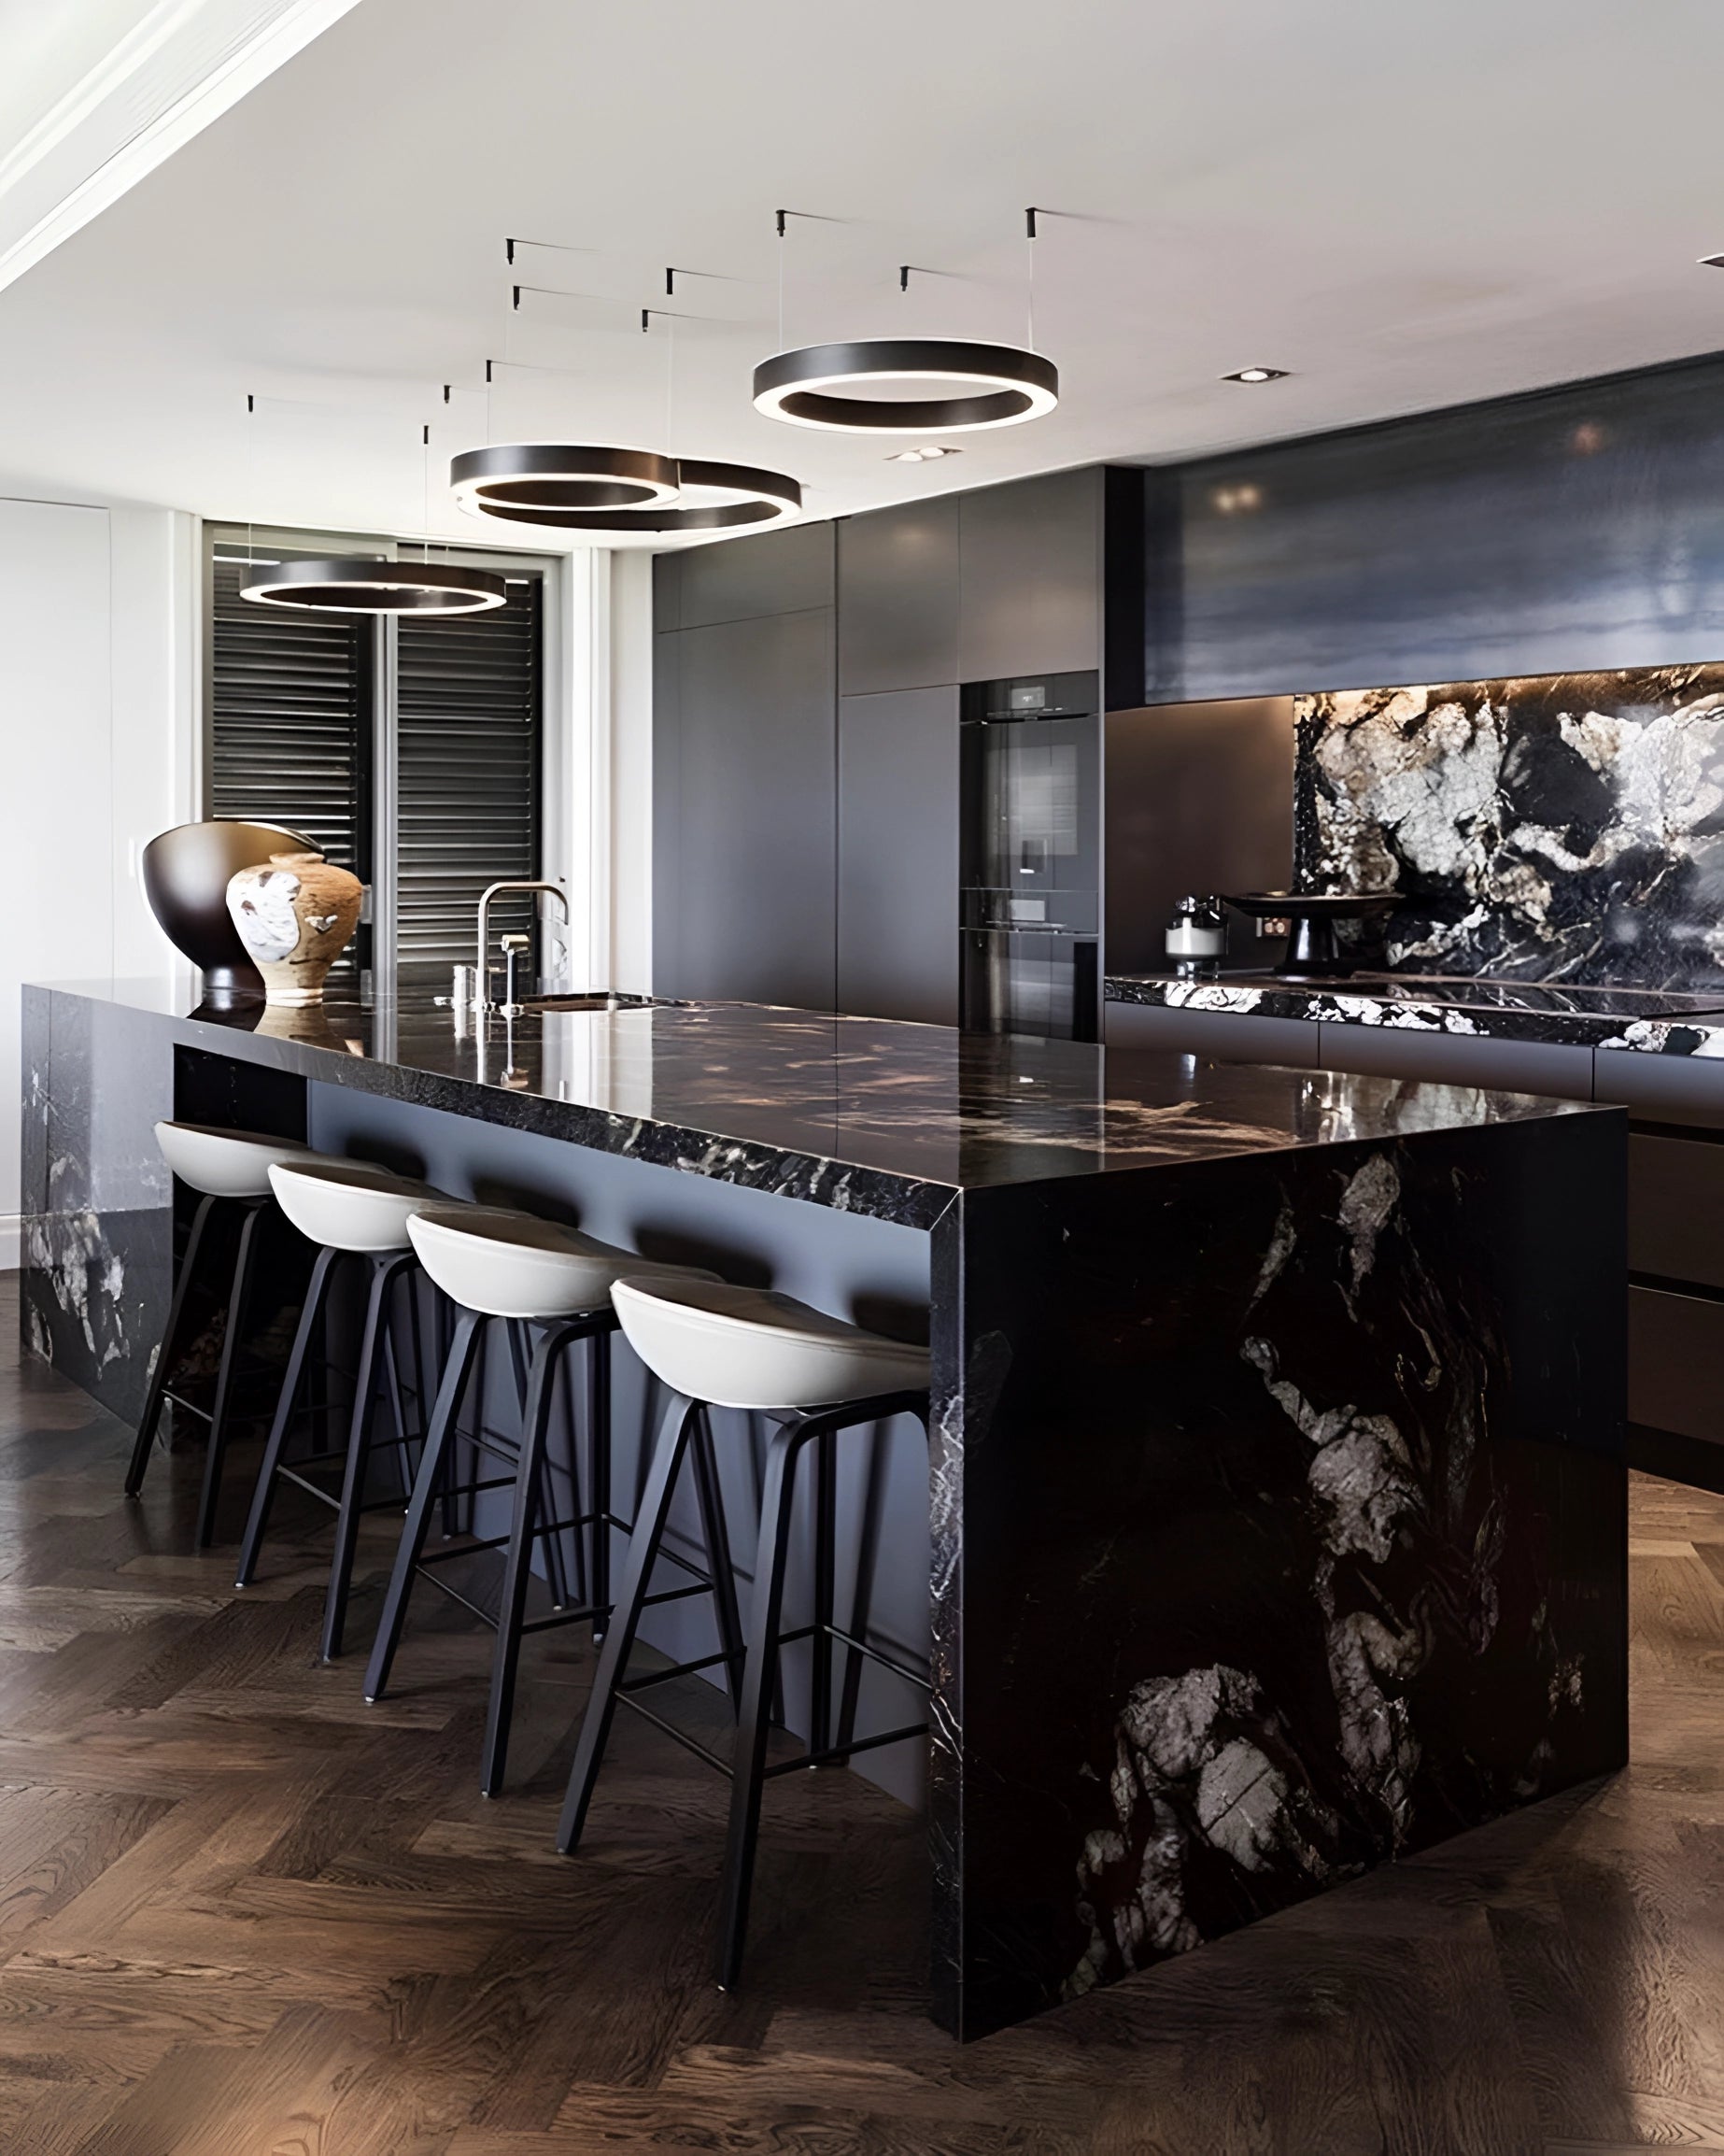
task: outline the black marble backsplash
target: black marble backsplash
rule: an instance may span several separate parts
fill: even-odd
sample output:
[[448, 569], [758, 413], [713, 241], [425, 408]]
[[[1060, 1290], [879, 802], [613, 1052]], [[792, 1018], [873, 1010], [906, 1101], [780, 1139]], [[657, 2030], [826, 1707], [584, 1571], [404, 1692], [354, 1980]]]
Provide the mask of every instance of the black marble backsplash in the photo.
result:
[[1296, 700], [1295, 872], [1304, 889], [1398, 889], [1404, 902], [1385, 919], [1351, 931], [1355, 956], [1387, 971], [1686, 989], [1724, 986], [1724, 663], [1306, 695]]

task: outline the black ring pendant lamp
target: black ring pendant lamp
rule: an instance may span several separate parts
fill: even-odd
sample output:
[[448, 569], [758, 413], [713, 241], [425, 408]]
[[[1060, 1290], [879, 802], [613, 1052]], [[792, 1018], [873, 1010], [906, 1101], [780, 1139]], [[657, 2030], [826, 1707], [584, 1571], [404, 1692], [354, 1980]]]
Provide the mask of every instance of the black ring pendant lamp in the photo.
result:
[[[1013, 347], [942, 338], [891, 338], [820, 345], [779, 353], [755, 369], [754, 404], [763, 415], [813, 429], [860, 433], [947, 433], [996, 428], [1034, 419], [1053, 410], [1059, 400], [1059, 376], [1054, 363], [1037, 353]], [[899, 388], [903, 393], [878, 396], [855, 393], [877, 386]], [[948, 385], [947, 393], [933, 395], [918, 385]]]
[[449, 481], [460, 506], [473, 513], [521, 521], [554, 522], [562, 512], [648, 509], [675, 502], [680, 485], [676, 461], [651, 451], [612, 447], [519, 443], [490, 446], [463, 452], [452, 460]]
[[395, 560], [357, 557], [307, 559], [256, 565], [240, 587], [241, 597], [255, 603], [284, 609], [374, 614], [457, 615], [493, 610], [507, 603], [505, 579], [488, 571], [438, 561]]
[[683, 494], [695, 493], [702, 498], [692, 504], [620, 507], [575, 503], [538, 505], [493, 506], [488, 501], [468, 504], [498, 519], [563, 530], [615, 533], [671, 533], [746, 529], [758, 530], [791, 521], [801, 512], [801, 489], [797, 480], [769, 471], [720, 461], [685, 459], [673, 461]]
[[[500, 574], [465, 565], [430, 560], [428, 536], [422, 560], [387, 560], [373, 556], [309, 558], [256, 563], [248, 560], [239, 593], [244, 600], [271, 609], [382, 616], [456, 616], [500, 609], [507, 604], [507, 584]], [[423, 427], [429, 510], [430, 426]], [[247, 418], [255, 422], [257, 396], [247, 394]], [[252, 433], [247, 426], [247, 459], [251, 455]]]

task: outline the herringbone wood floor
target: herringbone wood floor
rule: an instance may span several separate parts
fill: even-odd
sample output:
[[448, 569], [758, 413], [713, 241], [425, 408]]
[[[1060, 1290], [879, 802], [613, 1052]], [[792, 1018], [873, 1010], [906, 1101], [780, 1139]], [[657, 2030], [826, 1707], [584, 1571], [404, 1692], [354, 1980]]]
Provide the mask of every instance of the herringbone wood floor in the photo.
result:
[[[532, 2156], [653, 2149], [897, 2155], [977, 2151], [1576, 2156], [1669, 2144], [1724, 2149], [1724, 1499], [1643, 1481], [1635, 1489], [1635, 1764], [1626, 1775], [1471, 1836], [1016, 2032], [959, 2050], [921, 2018], [924, 1876], [917, 1822], [852, 1776], [790, 1777], [771, 1789], [748, 1991], [717, 1996], [705, 1972], [724, 1791], [660, 1737], [625, 1720], [582, 1861], [558, 1861], [548, 1847], [587, 1666], [572, 1644], [533, 1649], [510, 1795], [488, 1805], [473, 1792], [488, 1638], [453, 1616], [415, 1622], [392, 1700], [365, 1709], [355, 1658], [329, 1670], [315, 1660], [324, 1541], [282, 1544], [257, 1589], [232, 1592], [233, 1551], [187, 1555], [195, 1459], [158, 1460], [141, 1509], [120, 1497], [126, 1433], [62, 1380], [9, 1356], [0, 1377], [0, 2149], [15, 2156]], [[390, 1533], [377, 1524], [354, 1634], [366, 1637]]]

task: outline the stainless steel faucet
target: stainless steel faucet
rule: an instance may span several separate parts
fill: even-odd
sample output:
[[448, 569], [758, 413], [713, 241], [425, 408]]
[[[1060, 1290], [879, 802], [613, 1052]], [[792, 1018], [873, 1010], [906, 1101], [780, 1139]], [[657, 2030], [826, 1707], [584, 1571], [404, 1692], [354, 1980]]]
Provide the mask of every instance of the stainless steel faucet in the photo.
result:
[[484, 891], [478, 902], [476, 964], [473, 1010], [482, 1014], [494, 1008], [489, 999], [488, 972], [489, 944], [488, 919], [490, 903], [495, 897], [506, 893], [544, 893], [557, 897], [562, 907], [566, 926], [572, 917], [567, 895], [558, 884], [539, 880], [522, 881], [505, 880], [493, 883]]

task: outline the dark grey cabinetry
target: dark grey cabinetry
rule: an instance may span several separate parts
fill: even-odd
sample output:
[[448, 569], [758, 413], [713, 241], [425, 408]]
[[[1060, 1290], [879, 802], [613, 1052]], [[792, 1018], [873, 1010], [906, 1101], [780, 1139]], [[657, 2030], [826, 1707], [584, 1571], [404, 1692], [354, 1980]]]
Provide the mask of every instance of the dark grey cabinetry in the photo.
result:
[[959, 497], [949, 496], [843, 519], [838, 526], [839, 684], [841, 694], [866, 694], [959, 682]]
[[834, 527], [827, 523], [798, 526], [751, 538], [657, 558], [655, 566], [655, 627], [660, 631], [691, 629], [727, 621], [798, 612], [834, 603]]
[[[836, 897], [835, 612], [829, 603], [784, 612], [764, 611], [744, 560], [717, 577], [710, 566], [740, 546], [673, 558], [659, 572], [657, 619], [683, 623], [655, 637], [654, 984], [659, 993], [834, 1008]], [[771, 537], [801, 543], [770, 566], [770, 589], [830, 592], [831, 528], [819, 525]], [[720, 602], [745, 609], [737, 618], [688, 620], [689, 612], [707, 617]]]
[[1104, 605], [1104, 542], [1109, 527], [1130, 528], [1140, 475], [1093, 466], [659, 557], [655, 565], [654, 986], [660, 993], [740, 998], [952, 1023], [957, 1021], [958, 684], [1096, 671], [1103, 664], [1104, 621], [1129, 645], [1129, 607]]
[[838, 809], [838, 1005], [850, 1014], [953, 1025], [958, 1018], [959, 728], [957, 688], [944, 687], [840, 698], [839, 709]]
[[960, 495], [959, 680], [969, 682], [1037, 674], [1095, 670], [1101, 660], [1103, 606], [1103, 468], [1088, 467]]

